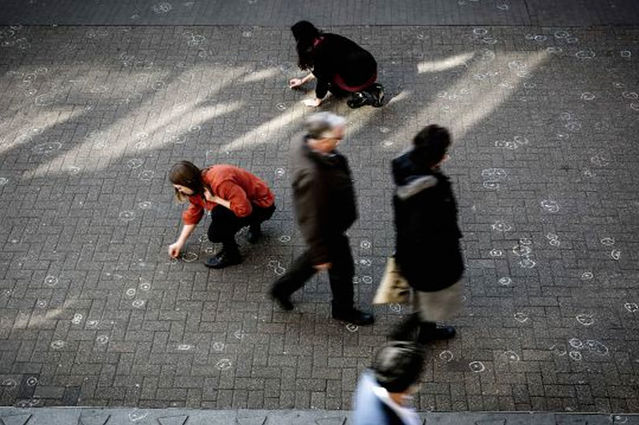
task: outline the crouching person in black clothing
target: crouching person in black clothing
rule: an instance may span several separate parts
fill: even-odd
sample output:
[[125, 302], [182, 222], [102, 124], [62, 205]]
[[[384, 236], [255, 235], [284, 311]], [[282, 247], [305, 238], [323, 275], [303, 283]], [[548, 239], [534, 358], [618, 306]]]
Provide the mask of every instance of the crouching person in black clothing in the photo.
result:
[[349, 39], [336, 34], [323, 33], [308, 21], [298, 21], [291, 29], [297, 44], [298, 62], [300, 69], [312, 71], [302, 79], [296, 78], [289, 80], [289, 88], [296, 88], [315, 78], [317, 79], [314, 99], [307, 99], [303, 102], [308, 106], [319, 106], [329, 90], [336, 97], [350, 94], [351, 98], [346, 102], [352, 109], [366, 105], [378, 107], [383, 106], [384, 94], [382, 84], [376, 83], [377, 77], [377, 64], [373, 56], [367, 51]]
[[374, 322], [372, 314], [364, 313], [354, 308], [354, 291], [353, 287], [354, 265], [348, 237], [344, 234], [358, 217], [354, 190], [349, 167], [346, 158], [335, 150], [345, 133], [345, 119], [326, 111], [310, 116], [305, 123], [307, 133], [294, 154], [293, 194], [295, 211], [300, 229], [308, 246], [307, 250], [295, 260], [288, 272], [275, 282], [270, 292], [272, 296], [284, 310], [292, 310], [293, 306], [289, 297], [319, 271], [327, 270], [333, 297], [332, 306], [332, 318], [360, 325], [368, 325]]
[[456, 202], [449, 179], [441, 172], [440, 167], [447, 157], [446, 153], [450, 143], [450, 134], [446, 129], [436, 125], [429, 125], [415, 136], [413, 149], [392, 161], [393, 175], [397, 188], [393, 199], [396, 233], [396, 262], [402, 274], [414, 291], [415, 313], [397, 328], [391, 337], [397, 340], [412, 340], [413, 332], [419, 328], [417, 340], [421, 344], [433, 340], [455, 337], [455, 329], [450, 326], [437, 326], [436, 322], [448, 319], [460, 310], [462, 294], [462, 277], [464, 265], [459, 242], [462, 235], [458, 226]]

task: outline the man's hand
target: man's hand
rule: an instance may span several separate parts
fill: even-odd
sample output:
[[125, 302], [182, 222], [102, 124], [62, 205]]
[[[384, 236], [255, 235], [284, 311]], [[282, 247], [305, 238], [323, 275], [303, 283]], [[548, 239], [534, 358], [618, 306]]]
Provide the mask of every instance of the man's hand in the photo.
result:
[[178, 257], [183, 246], [183, 244], [182, 243], [178, 241], [170, 245], [168, 249], [169, 256], [172, 258], [176, 258]]
[[321, 271], [328, 270], [331, 268], [332, 264], [333, 263], [328, 262], [326, 263], [315, 265], [313, 266], [316, 270]]

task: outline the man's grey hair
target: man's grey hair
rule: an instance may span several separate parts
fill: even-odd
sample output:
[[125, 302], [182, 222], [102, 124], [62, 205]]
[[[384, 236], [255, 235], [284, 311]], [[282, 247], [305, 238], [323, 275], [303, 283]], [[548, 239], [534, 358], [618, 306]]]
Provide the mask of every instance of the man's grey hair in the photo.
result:
[[335, 128], [341, 126], [345, 126], [346, 120], [344, 117], [328, 112], [321, 112], [310, 115], [305, 121], [304, 126], [306, 133], [310, 138], [319, 139], [326, 137], [327, 134]]

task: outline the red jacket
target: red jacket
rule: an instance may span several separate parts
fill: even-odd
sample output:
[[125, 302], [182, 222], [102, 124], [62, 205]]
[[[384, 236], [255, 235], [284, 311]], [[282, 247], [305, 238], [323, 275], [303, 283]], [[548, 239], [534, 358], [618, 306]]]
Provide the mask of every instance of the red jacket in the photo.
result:
[[[204, 187], [209, 188], [212, 194], [230, 202], [230, 208], [237, 217], [246, 217], [252, 213], [253, 204], [265, 208], [273, 205], [275, 197], [265, 182], [244, 169], [230, 165], [216, 165], [202, 170], [201, 174]], [[186, 225], [197, 224], [201, 219], [205, 210], [211, 210], [219, 205], [216, 203], [207, 201], [200, 195], [189, 196], [190, 206], [182, 213], [183, 220]]]

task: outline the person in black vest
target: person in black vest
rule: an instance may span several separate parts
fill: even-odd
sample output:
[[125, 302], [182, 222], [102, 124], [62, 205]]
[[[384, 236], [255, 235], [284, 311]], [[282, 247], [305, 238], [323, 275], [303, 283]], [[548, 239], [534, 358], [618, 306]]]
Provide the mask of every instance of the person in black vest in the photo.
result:
[[289, 271], [276, 281], [271, 289], [270, 294], [284, 310], [292, 310], [293, 306], [289, 297], [319, 271], [328, 271], [332, 296], [332, 318], [360, 325], [371, 325], [374, 320], [373, 315], [357, 310], [354, 306], [354, 290], [353, 286], [354, 266], [349, 240], [345, 233], [356, 220], [358, 216], [354, 189], [350, 170], [346, 158], [335, 149], [345, 135], [345, 119], [329, 112], [322, 112], [311, 115], [305, 122], [306, 135], [294, 154], [293, 191], [294, 207], [301, 232], [308, 246], [307, 250], [294, 261]]
[[424, 353], [422, 348], [411, 342], [399, 341], [391, 341], [383, 346], [376, 354], [372, 366], [361, 375], [353, 400], [354, 408], [350, 424], [355, 425], [418, 425], [422, 423], [414, 409], [407, 407], [407, 402], [418, 389], [418, 384], [424, 361]]
[[457, 206], [449, 179], [441, 172], [440, 167], [447, 158], [447, 150], [451, 142], [448, 130], [436, 125], [428, 125], [415, 136], [413, 149], [393, 160], [392, 165], [394, 181], [397, 186], [393, 200], [396, 235], [396, 248], [395, 259], [401, 273], [414, 291], [414, 313], [393, 332], [392, 337], [399, 340], [413, 339], [412, 335], [419, 328], [417, 342], [424, 343], [433, 340], [455, 337], [455, 329], [450, 326], [438, 327], [435, 322], [448, 319], [461, 309], [462, 285], [461, 280], [464, 268], [459, 240], [462, 236], [457, 221]]
[[328, 91], [337, 96], [351, 95], [347, 103], [352, 109], [366, 105], [378, 107], [383, 106], [384, 94], [382, 84], [376, 83], [377, 77], [377, 64], [374, 58], [370, 53], [348, 38], [335, 34], [322, 32], [308, 21], [299, 21], [290, 28], [296, 41], [299, 69], [312, 72], [303, 78], [294, 78], [289, 81], [289, 88], [296, 88], [315, 78], [317, 79], [314, 99], [307, 99], [303, 102], [308, 106], [319, 106], [326, 95]]

